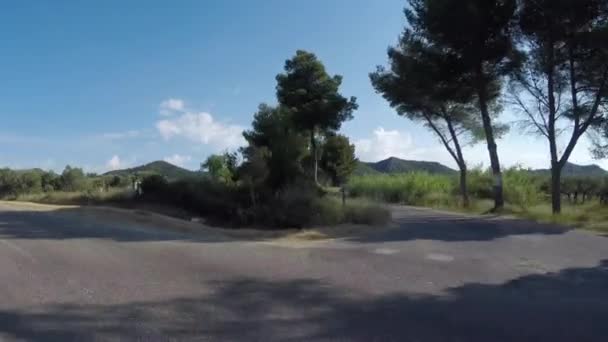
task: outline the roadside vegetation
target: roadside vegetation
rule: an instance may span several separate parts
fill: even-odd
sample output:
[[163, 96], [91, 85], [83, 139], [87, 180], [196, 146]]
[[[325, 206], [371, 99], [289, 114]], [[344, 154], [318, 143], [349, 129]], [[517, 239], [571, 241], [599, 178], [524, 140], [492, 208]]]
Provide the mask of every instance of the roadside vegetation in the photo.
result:
[[[608, 178], [579, 176], [563, 177], [561, 187], [561, 195], [565, 203], [561, 215], [553, 215], [551, 208], [550, 175], [519, 168], [511, 168], [504, 171], [505, 206], [499, 213], [510, 214], [523, 218], [544, 222], [558, 223], [590, 229], [608, 231]], [[349, 196], [353, 198], [364, 198], [379, 202], [436, 208], [479, 214], [493, 212], [492, 174], [490, 170], [483, 170], [478, 168], [469, 171], [467, 175], [470, 204], [464, 207], [460, 193], [459, 175], [446, 175], [417, 172], [402, 174], [389, 174], [353, 176], [347, 186]]]

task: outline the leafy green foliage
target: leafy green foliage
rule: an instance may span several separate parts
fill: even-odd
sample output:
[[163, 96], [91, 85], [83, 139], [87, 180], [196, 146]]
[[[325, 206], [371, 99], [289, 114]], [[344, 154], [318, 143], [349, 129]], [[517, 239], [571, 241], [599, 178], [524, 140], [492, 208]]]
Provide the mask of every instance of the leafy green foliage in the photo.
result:
[[[608, 97], [608, 3], [604, 0], [523, 0], [518, 2], [519, 6], [516, 19], [518, 30], [518, 40], [525, 55], [524, 64], [512, 75], [511, 88], [512, 102], [525, 119], [528, 129], [535, 133], [545, 137], [548, 141], [552, 172], [552, 211], [557, 214], [561, 211], [561, 192], [559, 188], [562, 172], [580, 138], [593, 127], [599, 129], [607, 119], [608, 111], [602, 104]], [[566, 144], [561, 150], [558, 148], [560, 136], [566, 136]]]
[[81, 168], [74, 168], [68, 165], [64, 170], [59, 178], [60, 188], [64, 191], [80, 191], [86, 189], [87, 185], [87, 180], [85, 174]]
[[[400, 203], [404, 204], [443, 207], [456, 207], [457, 203], [455, 196], [458, 192], [458, 180], [456, 175], [433, 175], [426, 173], [408, 173], [406, 174], [359, 176], [353, 177], [349, 184], [350, 195], [356, 197], [366, 197], [391, 203]], [[541, 203], [545, 200], [547, 192], [543, 188], [546, 177], [539, 176], [527, 170], [516, 168], [512, 168], [505, 171], [504, 175], [505, 187], [505, 197], [508, 203], [523, 208]], [[474, 169], [468, 172], [468, 187], [471, 195], [476, 199], [490, 199], [494, 196], [492, 192], [493, 178], [491, 172], [478, 169]]]
[[316, 135], [320, 133], [325, 133], [337, 131], [344, 121], [352, 119], [352, 112], [357, 109], [356, 97], [348, 99], [339, 94], [339, 88], [342, 82], [342, 77], [338, 75], [330, 76], [326, 71], [324, 66], [314, 54], [299, 49], [293, 58], [285, 62], [285, 73], [277, 75], [277, 98], [282, 107], [290, 112], [291, 116], [290, 120], [296, 130], [309, 135], [311, 151], [313, 162], [314, 181], [317, 182], [318, 157]]
[[144, 178], [141, 183], [141, 188], [144, 194], [148, 194], [163, 193], [167, 191], [169, 184], [165, 177], [158, 175], [151, 175]]
[[302, 160], [306, 154], [306, 138], [293, 126], [292, 113], [283, 107], [273, 107], [262, 104], [254, 115], [252, 129], [242, 133], [250, 146], [244, 149], [245, 163], [249, 162], [251, 157], [255, 155], [254, 150], [263, 148], [267, 151], [257, 157], [265, 159], [268, 173], [264, 180], [271, 190], [276, 191], [303, 176]]
[[260, 147], [250, 146], [243, 149], [242, 153], [243, 153], [245, 160], [240, 166], [237, 171], [238, 178], [249, 190], [250, 201], [254, 207], [257, 203], [260, 196], [260, 192], [264, 191], [264, 185], [267, 181], [270, 172], [268, 166], [268, 161], [270, 158], [270, 151], [266, 146]]
[[299, 49], [293, 58], [285, 62], [285, 73], [277, 75], [277, 97], [280, 103], [292, 112], [295, 126], [305, 131], [328, 130], [333, 131], [338, 130], [343, 122], [352, 118], [352, 113], [357, 107], [356, 98], [352, 97], [348, 99], [339, 94], [339, 88], [342, 82], [342, 77], [338, 75], [330, 76], [326, 71], [324, 66], [314, 54]]
[[210, 155], [206, 160], [201, 166], [201, 169], [205, 171], [214, 179], [222, 182], [229, 183], [234, 182], [237, 172], [237, 157], [236, 153], [231, 153], [227, 152], [221, 155]]
[[511, 24], [517, 5], [517, 0], [464, 0], [460, 1], [440, 0], [410, 0], [409, 5], [405, 12], [414, 37], [437, 52], [440, 62], [433, 61], [432, 66], [441, 66], [438, 73], [442, 79], [455, 80], [457, 82], [448, 82], [447, 93], [453, 95], [454, 84], [462, 86], [456, 94], [467, 94], [469, 90], [476, 96], [476, 103], [480, 113], [484, 134], [488, 148], [491, 166], [494, 177], [498, 180], [493, 186], [495, 209], [500, 209], [504, 204], [502, 175], [496, 143], [496, 137], [493, 119], [501, 107], [498, 102], [502, 89], [502, 79], [520, 65], [520, 54], [516, 49], [511, 32]]
[[524, 210], [529, 207], [541, 203], [547, 195], [541, 190], [543, 178], [534, 175], [527, 170], [516, 168], [510, 168], [504, 172], [505, 192], [505, 198], [507, 202], [517, 206]]
[[67, 166], [60, 176], [52, 171], [44, 171], [39, 169], [23, 170], [0, 169], [0, 198], [13, 198], [22, 197], [25, 195], [35, 195], [44, 193], [49, 194], [56, 191], [67, 192], [87, 192], [94, 191], [103, 192], [110, 188], [123, 188], [131, 184], [119, 176], [99, 176], [92, 174], [85, 174], [82, 169]]
[[323, 150], [320, 162], [321, 167], [325, 172], [329, 174], [334, 185], [340, 185], [344, 183], [356, 168], [358, 161], [355, 156], [355, 146], [351, 144], [348, 138], [342, 135], [332, 135], [327, 138], [323, 146]]
[[391, 203], [399, 203], [413, 205], [432, 205], [439, 197], [446, 196], [451, 196], [455, 188], [454, 178], [448, 176], [438, 175], [432, 175], [421, 172], [419, 173], [398, 174], [392, 175], [362, 176], [353, 177], [348, 184], [348, 190], [350, 195], [354, 197], [366, 197]]

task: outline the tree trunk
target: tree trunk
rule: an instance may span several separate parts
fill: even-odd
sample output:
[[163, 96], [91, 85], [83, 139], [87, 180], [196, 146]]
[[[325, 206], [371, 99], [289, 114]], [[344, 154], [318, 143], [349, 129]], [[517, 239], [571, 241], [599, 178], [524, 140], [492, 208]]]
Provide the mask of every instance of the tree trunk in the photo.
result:
[[494, 194], [494, 210], [498, 210], [504, 207], [503, 185], [501, 169], [497, 150], [497, 146], [495, 141], [491, 119], [488, 107], [488, 102], [485, 81], [483, 80], [484, 76], [480, 65], [477, 74], [477, 86], [479, 101], [479, 105], [482, 117], [484, 132], [485, 133], [492, 171], [494, 178], [493, 190]]
[[250, 196], [251, 202], [253, 207], [256, 207], [256, 197], [254, 187], [252, 183], [249, 188], [250, 192]]
[[[551, 169], [551, 190], [552, 210], [553, 214], [559, 214], [561, 211], [561, 173], [562, 169], [556, 162]], [[568, 195], [568, 196], [570, 200], [570, 195]]]
[[547, 85], [549, 112], [547, 126], [548, 124], [548, 137], [550, 149], [551, 167], [551, 178], [552, 191], [551, 195], [552, 205], [552, 213], [555, 215], [561, 213], [561, 177], [562, 165], [559, 161], [557, 144], [556, 123], [556, 101], [554, 93], [555, 89], [554, 70], [554, 57], [553, 40], [550, 40], [547, 53], [549, 60], [547, 71], [548, 81]]
[[468, 197], [467, 180], [467, 170], [466, 165], [461, 165], [460, 167], [459, 165], [460, 171], [460, 191], [462, 198], [463, 203], [463, 207], [468, 208], [470, 204], [469, 195]]
[[318, 161], [317, 150], [317, 146], [315, 138], [315, 131], [316, 130], [312, 129], [310, 134], [311, 142], [311, 150], [313, 158], [313, 170], [314, 180], [315, 184], [318, 184]]
[[[444, 118], [447, 124], [450, 135], [456, 151], [456, 161], [460, 171], [460, 191], [462, 198], [462, 204], [464, 208], [468, 208], [470, 203], [468, 194], [467, 183], [467, 169], [466, 162], [464, 159], [458, 136], [452, 122], [451, 118], [446, 114]], [[449, 151], [449, 147], [446, 143], [446, 146]]]

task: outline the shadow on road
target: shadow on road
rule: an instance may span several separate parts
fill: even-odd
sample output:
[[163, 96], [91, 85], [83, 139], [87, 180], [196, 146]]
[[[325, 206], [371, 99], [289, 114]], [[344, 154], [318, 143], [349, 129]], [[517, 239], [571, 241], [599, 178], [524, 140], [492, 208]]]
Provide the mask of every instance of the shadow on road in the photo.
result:
[[[47, 212], [35, 211], [0, 211], [0, 238], [9, 239], [79, 239], [86, 238], [105, 239], [122, 242], [166, 241], [217, 242], [226, 241], [227, 237], [219, 232], [201, 227], [200, 234], [182, 233], [178, 230], [168, 229], [161, 224], [156, 224], [162, 229], [151, 229], [149, 224], [144, 223], [104, 220], [102, 215], [83, 215], [80, 208], [66, 208]], [[385, 230], [374, 233], [374, 228], [370, 227], [370, 234], [358, 234], [345, 240], [353, 242], [364, 243], [421, 240], [452, 241], [487, 241], [513, 235], [528, 235], [532, 234], [553, 235], [566, 233], [570, 228], [553, 225], [540, 224], [528, 221], [482, 217], [467, 217], [426, 211], [422, 216], [414, 209], [411, 214], [399, 213], [394, 221], [399, 225], [399, 229]], [[241, 240], [237, 237], [230, 236], [229, 240]], [[252, 236], [244, 239], [253, 240]]]
[[395, 295], [376, 297], [359, 297], [340, 292], [317, 280], [280, 281], [270, 282], [254, 279], [238, 279], [208, 284], [216, 290], [206, 298], [183, 298], [159, 302], [138, 302], [119, 305], [92, 306], [59, 305], [36, 308], [26, 311], [0, 311], [0, 337], [30, 340], [55, 341], [106, 339], [136, 340], [164, 340], [168, 337], [177, 340], [295, 340], [414, 341], [434, 342], [445, 341], [605, 341], [608, 333], [608, 260], [595, 267], [567, 269], [557, 273], [526, 276], [498, 285], [470, 284], [447, 290], [446, 296]]
[[349, 241], [366, 243], [367, 242], [382, 242], [424, 240], [430, 240], [450, 242], [459, 241], [488, 241], [512, 235], [558, 235], [573, 230], [569, 227], [538, 223], [524, 220], [493, 217], [468, 217], [449, 214], [432, 213], [425, 215], [414, 214], [410, 216], [402, 215], [394, 218], [395, 222], [399, 225], [399, 229], [395, 229], [382, 234], [371, 234], [349, 239]]

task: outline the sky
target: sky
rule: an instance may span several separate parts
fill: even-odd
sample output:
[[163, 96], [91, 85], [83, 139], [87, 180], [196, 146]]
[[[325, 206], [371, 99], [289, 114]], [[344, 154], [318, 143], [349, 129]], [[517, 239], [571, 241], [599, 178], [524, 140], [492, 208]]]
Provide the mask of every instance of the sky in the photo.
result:
[[[259, 103], [276, 104], [275, 77], [298, 48], [314, 52], [330, 73], [343, 75], [342, 95], [357, 97], [359, 108], [341, 130], [356, 145], [358, 157], [364, 161], [376, 161], [392, 156], [407, 159], [437, 161], [455, 168], [455, 163], [433, 135], [421, 125], [399, 116], [371, 86], [368, 75], [378, 65], [387, 64], [386, 47], [395, 44], [405, 22], [403, 11], [405, 0], [321, 0], [295, 1], [274, 0], [86, 1], [44, 1], [26, 0], [1, 3], [0, 9], [0, 167], [23, 168], [37, 167], [61, 171], [66, 165], [79, 166], [90, 172], [100, 172], [139, 165], [156, 160], [163, 160], [194, 170], [210, 154], [236, 149], [244, 143], [241, 132], [249, 127]], [[545, 140], [513, 130], [497, 143], [504, 166], [548, 167], [548, 150]], [[465, 157], [472, 166], [489, 165], [487, 150], [483, 144], [465, 148]], [[595, 163], [608, 168], [608, 162], [592, 160], [588, 141], [582, 141], [570, 160], [582, 164]], [[510, 122], [518, 118], [507, 109], [500, 120]]]

